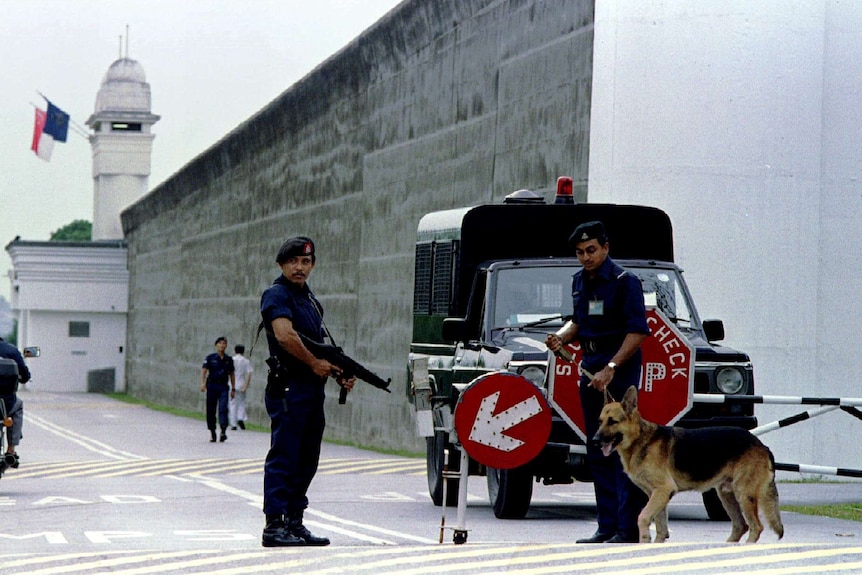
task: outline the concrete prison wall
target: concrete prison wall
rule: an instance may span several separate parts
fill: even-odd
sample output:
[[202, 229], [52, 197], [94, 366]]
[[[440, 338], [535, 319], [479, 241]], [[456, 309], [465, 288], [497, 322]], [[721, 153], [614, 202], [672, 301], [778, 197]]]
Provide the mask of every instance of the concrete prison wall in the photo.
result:
[[[327, 324], [344, 350], [384, 377], [393, 378], [391, 395], [359, 382], [345, 407], [336, 405], [337, 387], [329, 384], [327, 437], [383, 448], [418, 449], [423, 444], [415, 437], [406, 371], [411, 334], [415, 231], [420, 216], [430, 211], [497, 201], [515, 189], [530, 188], [551, 196], [558, 175], [574, 177], [576, 198], [586, 198], [593, 41], [593, 2], [575, 0], [417, 0], [404, 3], [121, 215], [129, 248], [130, 286], [127, 388], [132, 395], [159, 403], [204, 411], [204, 398], [199, 389], [200, 367], [218, 335], [249, 347], [259, 321], [259, 295], [280, 272], [274, 261], [278, 246], [289, 235], [306, 234], [316, 240], [319, 261], [309, 283], [325, 307]], [[252, 422], [268, 423], [263, 406], [267, 350], [263, 337], [251, 357], [255, 370], [249, 401]]]

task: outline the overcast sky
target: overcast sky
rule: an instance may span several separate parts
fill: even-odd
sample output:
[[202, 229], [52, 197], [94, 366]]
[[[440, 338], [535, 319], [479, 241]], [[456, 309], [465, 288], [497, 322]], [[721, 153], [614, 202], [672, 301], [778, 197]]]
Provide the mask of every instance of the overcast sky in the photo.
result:
[[31, 150], [35, 105], [46, 108], [38, 90], [71, 116], [72, 121], [82, 126], [94, 111], [95, 99], [106, 70], [120, 55], [120, 40], [129, 25], [129, 57], [143, 65], [152, 94], [152, 112], [162, 118], [153, 128], [155, 137], [149, 185], [153, 188], [244, 121], [398, 5], [398, 0], [51, 0], [0, 0], [0, 295], [9, 299], [8, 271], [12, 264], [4, 247], [18, 234], [25, 240], [47, 240], [52, 232], [76, 219], [92, 220], [93, 200], [92, 159], [89, 141], [70, 130], [67, 143], [55, 145], [50, 163], [39, 159]]

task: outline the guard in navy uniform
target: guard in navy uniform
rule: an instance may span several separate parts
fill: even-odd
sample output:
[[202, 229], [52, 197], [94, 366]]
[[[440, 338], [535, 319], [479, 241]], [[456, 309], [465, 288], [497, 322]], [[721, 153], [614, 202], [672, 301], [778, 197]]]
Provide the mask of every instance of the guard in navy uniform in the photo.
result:
[[344, 388], [352, 389], [355, 379], [344, 380], [339, 377], [341, 370], [326, 360], [316, 358], [303, 344], [299, 334], [322, 344], [324, 336], [323, 309], [305, 282], [316, 264], [315, 245], [308, 237], [291, 237], [281, 247], [275, 260], [283, 272], [261, 296], [261, 313], [270, 353], [265, 402], [271, 421], [271, 446], [264, 466], [264, 512], [267, 518], [262, 538], [262, 546], [329, 545], [329, 539], [313, 535], [303, 524], [303, 513], [308, 505], [307, 490], [317, 470], [325, 423], [324, 410], [324, 385], [328, 376], [333, 375]]
[[[609, 258], [609, 242], [602, 222], [594, 221], [580, 224], [569, 238], [569, 244], [574, 250], [583, 268], [573, 276], [573, 319], [555, 334], [550, 334], [546, 340], [548, 348], [555, 352], [568, 343], [578, 340], [584, 352], [581, 367], [580, 394], [584, 415], [587, 438], [592, 438], [598, 429], [605, 389], [619, 401], [630, 386], [639, 387], [642, 358], [639, 344], [649, 334], [641, 282], [634, 274], [629, 273]], [[637, 517], [647, 501], [646, 495], [630, 481], [616, 452], [605, 458], [597, 445], [588, 440], [587, 459], [593, 476], [597, 505], [598, 529], [591, 537], [577, 540], [578, 543], [618, 543], [639, 542]]]
[[227, 438], [226, 430], [229, 422], [229, 399], [235, 396], [235, 385], [234, 364], [231, 356], [226, 355], [227, 341], [225, 337], [221, 336], [216, 339], [214, 345], [217, 351], [207, 356], [203, 362], [201, 374], [201, 392], [206, 392], [206, 422], [211, 434], [211, 442], [216, 442], [216, 418], [221, 428], [220, 441], [225, 442]]
[[17, 382], [11, 377], [0, 380], [0, 401], [4, 401], [7, 415], [13, 422], [7, 437], [7, 453], [2, 455], [7, 461], [9, 466], [13, 468], [19, 468], [20, 460], [16, 448], [22, 438], [23, 418], [24, 420], [23, 402], [17, 394], [18, 383], [27, 383], [30, 379], [31, 375], [22, 355], [15, 346], [6, 342], [0, 337], [0, 358], [13, 360], [17, 365]]

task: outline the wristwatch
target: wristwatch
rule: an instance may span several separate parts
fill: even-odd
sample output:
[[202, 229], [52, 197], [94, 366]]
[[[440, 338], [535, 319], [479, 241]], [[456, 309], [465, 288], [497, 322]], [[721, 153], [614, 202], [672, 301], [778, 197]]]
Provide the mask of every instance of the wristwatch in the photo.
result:
[[614, 370], [616, 369], [617, 365], [615, 362], [611, 361], [606, 364], [607, 366], [608, 367]]

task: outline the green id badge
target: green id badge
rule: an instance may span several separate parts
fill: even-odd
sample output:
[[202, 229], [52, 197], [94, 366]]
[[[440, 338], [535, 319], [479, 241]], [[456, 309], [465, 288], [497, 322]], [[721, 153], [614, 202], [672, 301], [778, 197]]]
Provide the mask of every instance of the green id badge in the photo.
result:
[[588, 302], [588, 315], [603, 315], [603, 301], [599, 300], [592, 300]]

